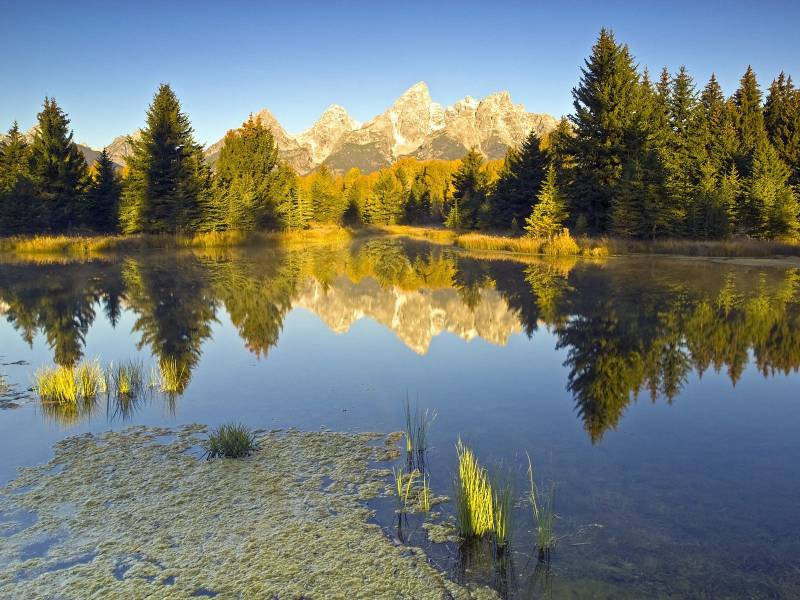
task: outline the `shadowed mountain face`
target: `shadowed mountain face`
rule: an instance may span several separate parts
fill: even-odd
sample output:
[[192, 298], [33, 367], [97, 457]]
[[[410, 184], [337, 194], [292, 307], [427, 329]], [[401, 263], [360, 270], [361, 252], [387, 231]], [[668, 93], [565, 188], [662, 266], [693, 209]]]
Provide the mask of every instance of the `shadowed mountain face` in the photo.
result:
[[265, 359], [280, 341], [286, 315], [298, 308], [315, 314], [331, 331], [345, 335], [358, 320], [368, 319], [391, 331], [408, 349], [423, 357], [436, 337], [450, 335], [466, 341], [480, 339], [499, 348], [520, 334], [535, 338], [545, 326], [556, 351], [563, 352], [564, 382], [591, 441], [596, 442], [618, 425], [630, 403], [642, 395], [669, 402], [681, 394], [692, 374], [723, 371], [734, 385], [751, 363], [764, 377], [797, 371], [800, 366], [800, 274], [797, 270], [661, 259], [616, 259], [608, 262], [524, 260], [485, 260], [427, 244], [374, 239], [348, 247], [319, 247], [302, 250], [263, 249], [219, 256], [175, 253], [97, 262], [0, 263], [0, 313], [29, 345], [43, 339], [57, 364], [73, 365], [84, 357], [86, 341], [96, 320], [104, 318], [113, 327], [126, 315], [132, 325], [129, 336], [161, 362], [179, 364], [187, 385], [212, 337], [212, 328], [226, 317], [248, 351]]

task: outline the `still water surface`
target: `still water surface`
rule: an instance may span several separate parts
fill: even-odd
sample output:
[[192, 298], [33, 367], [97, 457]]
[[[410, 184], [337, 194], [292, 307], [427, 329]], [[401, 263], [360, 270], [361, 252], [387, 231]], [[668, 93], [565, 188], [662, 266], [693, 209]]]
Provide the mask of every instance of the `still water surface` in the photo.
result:
[[[48, 460], [53, 442], [66, 436], [143, 424], [172, 426], [196, 422], [213, 425], [233, 420], [258, 428], [394, 431], [403, 428], [402, 399], [407, 395], [437, 412], [428, 460], [434, 492], [451, 495], [458, 437], [464, 439], [493, 471], [513, 478], [521, 498], [526, 487], [527, 452], [533, 457], [540, 480], [555, 483], [558, 545], [549, 568], [536, 567], [530, 511], [521, 502], [516, 512], [511, 556], [501, 564], [463, 553], [453, 544], [429, 545], [416, 517], [398, 529], [390, 504], [376, 501], [376, 518], [388, 534], [425, 547], [436, 564], [458, 578], [490, 583], [508, 597], [603, 597], [800, 598], [800, 378], [800, 270], [670, 258], [621, 258], [593, 261], [481, 257], [418, 242], [373, 239], [348, 246], [199, 253], [174, 253], [82, 262], [3, 262], [0, 266], [0, 372], [12, 386], [0, 408], [0, 483], [13, 479], [16, 468]], [[151, 397], [128, 409], [104, 401], [65, 414], [24, 397], [35, 369], [54, 362], [66, 365], [97, 357], [104, 363], [139, 357], [146, 365], [174, 359], [184, 369], [183, 392], [174, 398]]]

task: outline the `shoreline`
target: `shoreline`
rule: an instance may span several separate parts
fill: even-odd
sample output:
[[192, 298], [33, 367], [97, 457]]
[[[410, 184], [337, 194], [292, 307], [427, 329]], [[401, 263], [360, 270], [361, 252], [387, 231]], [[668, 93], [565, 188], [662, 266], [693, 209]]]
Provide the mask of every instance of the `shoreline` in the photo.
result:
[[[287, 246], [336, 243], [371, 237], [402, 237], [465, 250], [505, 254], [547, 257], [552, 255], [543, 251], [544, 241], [498, 233], [460, 232], [438, 227], [390, 225], [353, 228], [338, 226], [321, 226], [299, 231], [274, 231], [252, 232], [229, 231], [191, 234], [79, 235], [46, 235], [0, 237], [0, 256], [58, 256], [73, 258], [99, 258], [109, 255], [165, 250], [231, 248], [278, 244]], [[716, 259], [734, 259], [779, 265], [788, 264], [800, 266], [800, 242], [746, 239], [718, 240], [713, 241], [680, 239], [634, 240], [606, 237], [594, 238], [579, 236], [574, 238], [579, 251], [573, 256], [596, 258], [612, 256], [650, 256]]]

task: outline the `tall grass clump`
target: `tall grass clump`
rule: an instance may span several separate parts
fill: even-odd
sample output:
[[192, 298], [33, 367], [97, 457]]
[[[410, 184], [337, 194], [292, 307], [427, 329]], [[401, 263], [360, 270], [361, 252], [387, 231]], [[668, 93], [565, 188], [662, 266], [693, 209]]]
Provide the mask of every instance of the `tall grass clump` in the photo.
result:
[[149, 387], [158, 389], [162, 392], [168, 394], [180, 394], [183, 390], [186, 384], [186, 365], [180, 364], [175, 358], [169, 357], [160, 360], [158, 366], [152, 369], [149, 383]]
[[493, 530], [496, 542], [499, 547], [506, 547], [510, 541], [511, 523], [514, 496], [513, 487], [510, 480], [502, 483], [495, 481], [493, 492]]
[[554, 531], [555, 520], [556, 516], [554, 511], [555, 493], [555, 484], [551, 485], [549, 492], [544, 497], [536, 485], [531, 459], [528, 455], [529, 467], [528, 471], [530, 488], [528, 501], [531, 505], [536, 528], [537, 545], [539, 552], [539, 560], [549, 559], [550, 553], [556, 542]]
[[62, 366], [55, 366], [53, 367], [43, 367], [36, 371], [34, 378], [34, 387], [42, 401], [60, 404], [76, 403], [78, 399], [78, 392], [73, 369]]
[[456, 509], [459, 533], [464, 538], [475, 538], [493, 532], [495, 525], [493, 492], [487, 471], [479, 464], [472, 450], [464, 445], [459, 438], [456, 448], [459, 462], [458, 479], [456, 486]]
[[108, 383], [104, 371], [97, 361], [86, 361], [74, 367], [57, 366], [40, 368], [34, 375], [34, 387], [41, 400], [45, 402], [60, 404], [74, 404], [81, 400], [87, 401], [96, 399], [99, 395], [107, 393]]
[[131, 360], [127, 361], [123, 361], [116, 365], [110, 364], [108, 369], [110, 374], [111, 384], [114, 394], [118, 397], [130, 397], [138, 395], [142, 390], [144, 386], [144, 382], [143, 365], [139, 362]]
[[77, 387], [78, 396], [84, 399], [91, 399], [108, 392], [108, 383], [106, 375], [98, 361], [92, 361], [79, 364], [75, 370], [75, 380]]
[[230, 423], [221, 425], [210, 433], [208, 439], [203, 445], [206, 459], [222, 457], [227, 458], [239, 458], [248, 456], [257, 449], [257, 445], [254, 433], [242, 424]]
[[545, 255], [554, 256], [567, 256], [580, 254], [581, 250], [576, 240], [570, 235], [569, 230], [565, 228], [562, 231], [546, 241], [542, 246], [542, 250]]
[[427, 409], [421, 410], [417, 403], [413, 407], [407, 394], [404, 401], [405, 426], [406, 449], [410, 459], [415, 453], [420, 466], [424, 465], [424, 455], [428, 448], [428, 435], [431, 426], [436, 417], [436, 413]]

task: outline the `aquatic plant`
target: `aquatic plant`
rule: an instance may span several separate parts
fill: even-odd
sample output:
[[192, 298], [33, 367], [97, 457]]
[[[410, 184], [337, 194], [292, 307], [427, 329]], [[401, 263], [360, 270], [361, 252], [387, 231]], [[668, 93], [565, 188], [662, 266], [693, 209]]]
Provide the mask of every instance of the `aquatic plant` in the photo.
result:
[[53, 367], [43, 367], [37, 370], [34, 376], [34, 388], [42, 401], [58, 403], [76, 403], [78, 398], [74, 370], [63, 366], [55, 366]]
[[74, 381], [77, 387], [77, 395], [83, 399], [93, 399], [102, 394], [108, 393], [108, 381], [105, 372], [97, 360], [80, 363], [75, 369]]
[[152, 368], [148, 386], [155, 389], [159, 389], [161, 392], [169, 394], [179, 394], [184, 390], [186, 383], [186, 369], [185, 365], [181, 364], [173, 357], [168, 357], [160, 360], [158, 366]]
[[248, 428], [242, 424], [231, 423], [221, 425], [210, 433], [207, 441], [203, 443], [206, 458], [211, 459], [220, 457], [229, 458], [239, 458], [248, 456], [257, 449], [255, 434]]
[[493, 530], [496, 542], [498, 546], [503, 547], [508, 546], [511, 529], [511, 522], [514, 496], [513, 487], [510, 480], [500, 483], [495, 483], [493, 491]]
[[399, 467], [393, 467], [392, 471], [394, 476], [397, 495], [401, 503], [404, 508], [408, 506], [408, 501], [410, 494], [416, 480], [420, 473], [416, 469], [407, 474]]
[[436, 417], [436, 413], [427, 409], [421, 410], [418, 404], [412, 406], [407, 394], [404, 401], [404, 408], [406, 427], [404, 432], [406, 441], [406, 449], [409, 454], [416, 452], [421, 464], [424, 463], [424, 454], [427, 450], [428, 444], [428, 433], [431, 426]]
[[429, 476], [425, 473], [422, 478], [422, 485], [419, 492], [419, 505], [422, 511], [428, 513], [431, 508], [431, 501], [432, 497], [431, 493]]
[[528, 470], [530, 489], [528, 498], [532, 508], [536, 529], [537, 544], [540, 560], [548, 559], [551, 549], [555, 546], [556, 540], [554, 533], [554, 525], [556, 516], [554, 511], [555, 493], [555, 485], [552, 484], [549, 491], [543, 498], [535, 482], [532, 461], [528, 455], [529, 466]]
[[456, 509], [459, 532], [463, 538], [479, 537], [494, 530], [495, 525], [494, 512], [494, 500], [492, 490], [487, 471], [479, 464], [472, 450], [465, 446], [459, 438], [456, 446], [459, 464], [458, 479], [456, 483]]
[[108, 369], [114, 394], [118, 397], [125, 397], [134, 396], [140, 393], [144, 386], [143, 366], [141, 362], [130, 360], [128, 361], [123, 361], [116, 365], [110, 364]]

